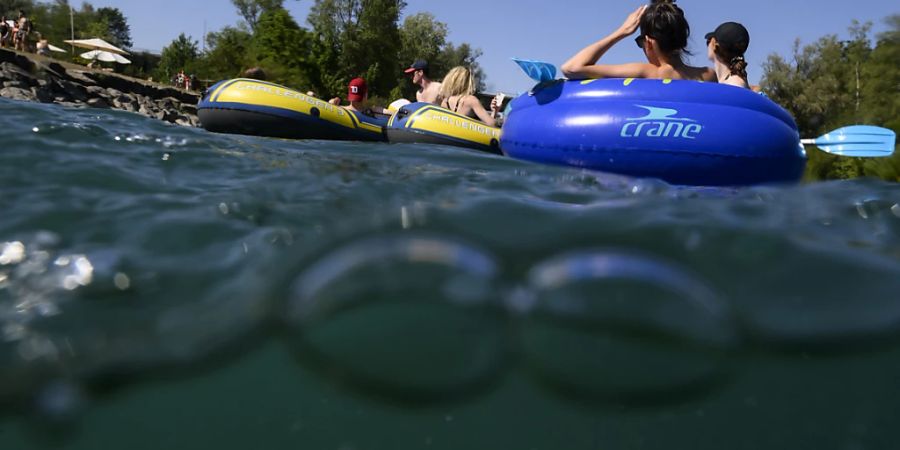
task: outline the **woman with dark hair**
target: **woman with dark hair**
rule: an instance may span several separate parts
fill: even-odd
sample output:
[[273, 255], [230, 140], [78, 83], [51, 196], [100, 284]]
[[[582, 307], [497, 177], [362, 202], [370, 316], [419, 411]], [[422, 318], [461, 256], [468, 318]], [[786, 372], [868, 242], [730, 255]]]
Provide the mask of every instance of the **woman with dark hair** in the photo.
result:
[[[714, 70], [703, 67], [691, 67], [684, 62], [690, 29], [683, 11], [675, 4], [675, 0], [652, 0], [651, 4], [643, 6], [634, 11], [616, 31], [597, 42], [583, 49], [562, 66], [563, 73], [570, 79], [607, 78], [633, 78], [680, 79], [706, 81], [716, 81], [716, 76]], [[640, 28], [640, 33], [635, 40], [646, 56], [647, 63], [633, 63], [613, 65], [597, 64], [598, 60], [616, 43], [635, 33]]]
[[731, 85], [743, 88], [751, 88], [748, 81], [747, 69], [748, 65], [744, 56], [748, 48], [750, 39], [749, 33], [743, 25], [733, 22], [722, 23], [714, 32], [706, 34], [708, 53], [709, 59], [714, 62], [718, 83]]

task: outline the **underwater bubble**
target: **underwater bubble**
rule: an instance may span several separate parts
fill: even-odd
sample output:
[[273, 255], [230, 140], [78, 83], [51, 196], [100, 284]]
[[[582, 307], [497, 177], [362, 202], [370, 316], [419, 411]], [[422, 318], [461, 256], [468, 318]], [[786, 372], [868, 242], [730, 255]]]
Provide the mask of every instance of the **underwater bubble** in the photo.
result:
[[331, 374], [339, 374], [342, 381], [375, 394], [406, 401], [430, 401], [454, 398], [479, 389], [501, 369], [505, 361], [506, 349], [503, 312], [493, 297], [497, 267], [492, 257], [479, 249], [444, 238], [424, 236], [374, 237], [350, 244], [322, 258], [297, 278], [288, 306], [287, 317], [299, 355], [321, 366]]
[[599, 250], [565, 254], [535, 266], [529, 274], [529, 285], [536, 298], [535, 305], [523, 320], [520, 329], [521, 349], [525, 363], [541, 380], [562, 393], [583, 400], [661, 402], [713, 388], [724, 374], [726, 354], [738, 346], [738, 334], [729, 308], [705, 282], [673, 263], [630, 252], [610, 250]]
[[896, 217], [900, 218], [900, 204], [895, 204], [891, 209], [891, 211]]
[[77, 418], [84, 409], [87, 403], [85, 394], [80, 386], [68, 381], [57, 381], [50, 383], [40, 390], [35, 399], [35, 408], [38, 415], [41, 419], [53, 422], [67, 422]]
[[26, 247], [23, 243], [16, 241], [18, 242], [8, 242], [0, 246], [0, 265], [12, 265], [21, 263], [25, 258]]

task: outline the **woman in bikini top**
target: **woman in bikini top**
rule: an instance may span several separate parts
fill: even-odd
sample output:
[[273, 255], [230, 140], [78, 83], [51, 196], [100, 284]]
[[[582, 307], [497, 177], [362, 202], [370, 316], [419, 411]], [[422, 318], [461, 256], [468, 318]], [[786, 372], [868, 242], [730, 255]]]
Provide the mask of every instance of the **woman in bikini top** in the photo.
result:
[[468, 68], [460, 66], [452, 69], [444, 79], [442, 83], [441, 95], [443, 99], [441, 107], [448, 109], [457, 114], [477, 119], [492, 127], [498, 126], [494, 117], [499, 110], [495, 100], [491, 105], [492, 113], [486, 110], [475, 95], [475, 80]]

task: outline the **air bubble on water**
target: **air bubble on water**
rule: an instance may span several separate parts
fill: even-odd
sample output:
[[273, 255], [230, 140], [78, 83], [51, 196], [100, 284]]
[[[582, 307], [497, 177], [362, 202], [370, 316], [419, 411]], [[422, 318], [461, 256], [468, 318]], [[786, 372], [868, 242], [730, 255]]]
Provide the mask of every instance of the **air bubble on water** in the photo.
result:
[[229, 206], [227, 204], [223, 202], [224, 203], [220, 203], [218, 207], [219, 211], [224, 215], [228, 215], [230, 211], [229, 208]]
[[896, 204], [891, 208], [891, 212], [897, 217], [900, 218], [900, 203], [899, 203], [897, 204]]
[[56, 381], [47, 385], [40, 391], [35, 399], [35, 407], [38, 413], [41, 418], [55, 422], [63, 422], [73, 420], [82, 411], [85, 406], [86, 400], [83, 390], [77, 385], [68, 381]]
[[116, 141], [121, 141], [121, 137], [117, 136], [115, 136], [114, 139]]
[[32, 336], [20, 341], [17, 347], [18, 354], [25, 361], [50, 360], [54, 360], [58, 357], [59, 352], [55, 344], [50, 340], [45, 337], [39, 336]]
[[164, 153], [162, 157], [162, 160], [165, 161], [169, 161], [171, 157], [172, 156], [168, 153]]
[[22, 242], [14, 241], [16, 242], [7, 242], [3, 244], [0, 250], [0, 265], [10, 265], [22, 263], [26, 256], [26, 248]]
[[125, 291], [129, 289], [131, 285], [131, 281], [127, 274], [119, 272], [114, 277], [114, 284], [116, 288], [122, 291]]

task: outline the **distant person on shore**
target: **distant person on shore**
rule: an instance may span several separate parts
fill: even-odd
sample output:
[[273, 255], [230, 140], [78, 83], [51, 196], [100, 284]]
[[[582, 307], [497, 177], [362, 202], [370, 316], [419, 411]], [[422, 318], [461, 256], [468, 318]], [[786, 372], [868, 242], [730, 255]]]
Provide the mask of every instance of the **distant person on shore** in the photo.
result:
[[442, 99], [441, 107], [461, 115], [477, 119], [492, 127], [497, 126], [496, 115], [500, 109], [496, 98], [492, 101], [490, 114], [475, 95], [476, 81], [470, 70], [465, 67], [460, 66], [452, 69], [443, 80], [441, 94]]
[[50, 54], [49, 48], [49, 44], [48, 40], [43, 38], [39, 32], [37, 35], [36, 54], [43, 56], [49, 56]]
[[12, 29], [9, 24], [6, 15], [2, 16], [2, 21], [0, 21], [0, 48], [7, 47], [12, 31]]
[[748, 65], [744, 56], [749, 46], [750, 36], [746, 28], [741, 24], [734, 22], [725, 22], [714, 31], [706, 35], [708, 54], [709, 59], [714, 62], [714, 69], [719, 83], [744, 88], [751, 88], [748, 79], [747, 69]]
[[[634, 11], [616, 31], [597, 42], [581, 50], [561, 67], [566, 77], [571, 79], [619, 78], [684, 79], [684, 80], [715, 81], [717, 76], [712, 69], [703, 67], [693, 67], [686, 64], [684, 58], [690, 34], [690, 28], [682, 9], [675, 4], [675, 0], [652, 0], [650, 5], [644, 5]], [[635, 33], [639, 28], [640, 33], [635, 40], [638, 47], [642, 49], [648, 62], [610, 65], [597, 63], [616, 43]]]
[[[368, 90], [366, 81], [362, 78], [355, 78], [348, 84], [348, 96], [349, 106], [344, 106], [347, 110], [355, 111], [371, 117], [376, 117], [377, 115], [390, 116], [391, 112], [381, 107], [368, 105]], [[335, 97], [328, 102], [336, 106], [341, 106], [341, 98]]]
[[427, 61], [423, 60], [416, 60], [410, 67], [405, 70], [405, 74], [411, 78], [412, 83], [420, 87], [416, 93], [416, 101], [439, 105], [441, 101], [440, 95], [442, 83], [431, 80], [429, 76], [429, 65]]
[[15, 35], [15, 49], [23, 52], [27, 51], [28, 41], [28, 37], [32, 30], [32, 24], [23, 10], [19, 10], [19, 17], [17, 21], [17, 31]]
[[257, 67], [253, 67], [243, 71], [242, 78], [252, 79], [262, 81], [266, 81], [267, 76], [263, 69]]

